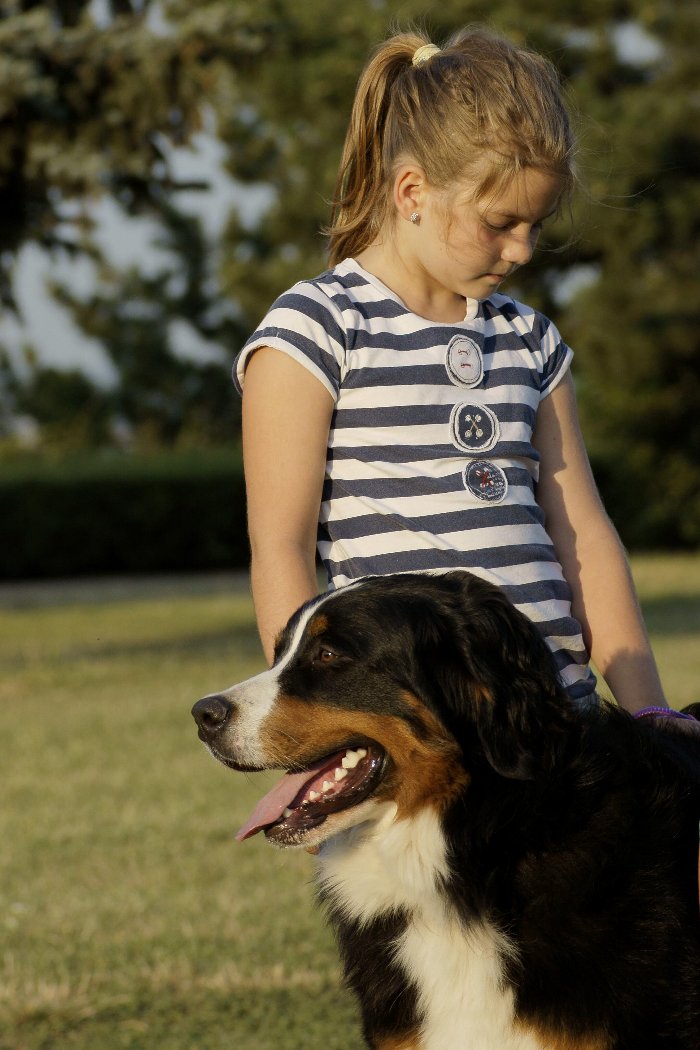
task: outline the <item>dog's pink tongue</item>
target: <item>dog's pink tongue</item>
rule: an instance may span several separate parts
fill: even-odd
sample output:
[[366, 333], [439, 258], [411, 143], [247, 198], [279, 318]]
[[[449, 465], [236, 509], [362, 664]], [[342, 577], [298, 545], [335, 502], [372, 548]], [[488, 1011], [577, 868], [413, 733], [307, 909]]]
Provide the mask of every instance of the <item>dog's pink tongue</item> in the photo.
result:
[[275, 785], [257, 804], [253, 812], [246, 822], [238, 831], [235, 837], [237, 841], [242, 841], [253, 835], [265, 827], [280, 819], [285, 809], [290, 806], [310, 780], [313, 780], [318, 770], [323, 769], [328, 760], [317, 763], [300, 773], [287, 773]]

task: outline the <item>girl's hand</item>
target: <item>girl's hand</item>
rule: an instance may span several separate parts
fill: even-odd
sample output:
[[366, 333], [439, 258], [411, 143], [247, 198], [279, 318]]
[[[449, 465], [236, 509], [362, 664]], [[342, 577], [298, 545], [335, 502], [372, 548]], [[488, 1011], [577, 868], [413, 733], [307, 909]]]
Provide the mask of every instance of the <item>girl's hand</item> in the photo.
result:
[[673, 731], [685, 733], [685, 734], [696, 737], [700, 744], [700, 722], [696, 720], [690, 721], [684, 721], [673, 719], [666, 719], [667, 722], [674, 722]]
[[700, 722], [696, 719], [683, 720], [674, 718], [665, 717], [658, 720], [665, 729], [696, 737], [700, 744]]
[[700, 721], [697, 717], [697, 713], [700, 712], [700, 704], [695, 704], [681, 712], [671, 708], [648, 708], [634, 713], [633, 717], [638, 720], [653, 720], [654, 724], [664, 729], [696, 736], [700, 741]]

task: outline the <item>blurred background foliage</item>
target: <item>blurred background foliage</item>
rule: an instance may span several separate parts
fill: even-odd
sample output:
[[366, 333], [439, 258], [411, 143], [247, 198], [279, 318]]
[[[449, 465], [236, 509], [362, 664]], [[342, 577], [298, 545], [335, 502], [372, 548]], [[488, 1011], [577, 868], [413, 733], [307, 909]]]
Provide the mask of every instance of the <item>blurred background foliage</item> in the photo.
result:
[[[20, 454], [30, 432], [33, 458], [89, 451], [112, 454], [217, 449], [236, 442], [239, 408], [228, 370], [237, 349], [281, 289], [326, 267], [322, 234], [357, 76], [372, 46], [396, 25], [423, 24], [437, 43], [468, 22], [483, 22], [546, 53], [560, 69], [579, 130], [582, 186], [570, 215], [551, 226], [539, 254], [508, 290], [550, 315], [576, 350], [575, 371], [585, 435], [606, 503], [627, 544], [638, 547], [695, 547], [700, 541], [700, 101], [697, 42], [700, 37], [700, 4], [685, 0], [524, 0], [358, 1], [345, 5], [327, 0], [77, 0], [0, 0], [0, 300], [6, 314], [17, 314], [16, 271], [18, 256], [31, 243], [50, 255], [53, 273], [48, 290], [90, 339], [99, 341], [110, 363], [110, 380], [97, 384], [86, 371], [42, 360], [41, 347], [0, 345], [0, 447], [5, 462]], [[117, 266], [100, 240], [94, 202], [107, 197], [127, 220], [142, 216], [155, 224], [161, 266]], [[224, 172], [238, 190], [237, 202], [226, 199], [208, 226], [180, 202], [208, 189], [208, 176], [184, 177], [176, 164], [178, 150], [202, 139], [215, 142]], [[185, 320], [212, 352], [188, 357], [172, 352], [173, 324]], [[88, 290], [75, 288], [69, 263], [88, 261], [94, 278]]]

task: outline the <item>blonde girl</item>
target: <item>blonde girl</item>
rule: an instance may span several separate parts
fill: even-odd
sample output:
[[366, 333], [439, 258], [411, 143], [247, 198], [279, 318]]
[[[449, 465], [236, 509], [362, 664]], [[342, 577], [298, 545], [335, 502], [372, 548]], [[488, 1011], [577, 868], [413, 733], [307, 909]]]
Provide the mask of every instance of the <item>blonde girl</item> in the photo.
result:
[[418, 32], [399, 34], [380, 45], [359, 80], [340, 169], [330, 232], [330, 270], [296, 285], [278, 299], [237, 358], [235, 379], [243, 394], [243, 432], [255, 609], [265, 653], [272, 660], [275, 636], [298, 606], [317, 594], [317, 547], [333, 588], [358, 577], [394, 572], [466, 569], [498, 584], [544, 634], [571, 697], [580, 701], [595, 694], [591, 657], [618, 702], [631, 712], [668, 710], [620, 542], [599, 500], [580, 434], [569, 367], [572, 353], [549, 320], [501, 290], [502, 283], [532, 258], [543, 224], [561, 209], [574, 187], [574, 139], [555, 71], [546, 59], [479, 28], [469, 28], [439, 48]]

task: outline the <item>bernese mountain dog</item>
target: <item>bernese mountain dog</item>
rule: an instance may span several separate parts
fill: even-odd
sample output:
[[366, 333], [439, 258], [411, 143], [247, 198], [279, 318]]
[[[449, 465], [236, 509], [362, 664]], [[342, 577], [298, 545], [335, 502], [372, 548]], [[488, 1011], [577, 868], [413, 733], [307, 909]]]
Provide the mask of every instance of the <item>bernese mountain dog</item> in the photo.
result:
[[217, 759], [235, 770], [281, 769], [287, 771], [237, 834], [242, 841], [262, 830], [270, 843], [317, 852], [319, 892], [337, 936], [347, 981], [359, 1000], [366, 1043], [376, 1050], [692, 1050], [700, 1049], [700, 923], [697, 876], [700, 799], [700, 744], [665, 720], [636, 720], [609, 704], [575, 705], [562, 690], [547, 648], [534, 628], [495, 587], [466, 572], [367, 578], [313, 600], [296, 613], [279, 638], [273, 668], [194, 705], [200, 737]]

